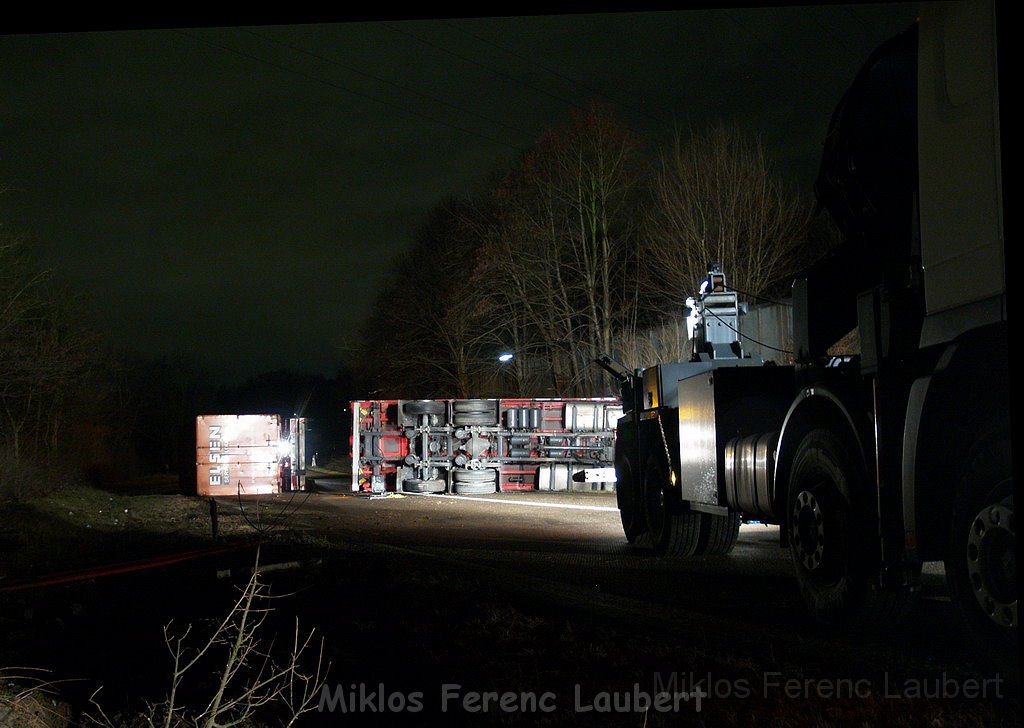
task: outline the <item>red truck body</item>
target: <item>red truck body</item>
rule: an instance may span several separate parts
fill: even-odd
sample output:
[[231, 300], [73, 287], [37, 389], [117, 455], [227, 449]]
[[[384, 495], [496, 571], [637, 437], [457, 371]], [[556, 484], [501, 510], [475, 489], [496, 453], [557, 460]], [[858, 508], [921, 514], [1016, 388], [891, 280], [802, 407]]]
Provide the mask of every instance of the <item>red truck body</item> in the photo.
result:
[[444, 481], [447, 490], [451, 487], [453, 475], [469, 470], [494, 471], [495, 492], [531, 490], [612, 489], [614, 481], [613, 454], [615, 425], [623, 410], [617, 398], [567, 398], [561, 399], [507, 398], [482, 400], [452, 399], [420, 400], [360, 400], [352, 403], [353, 429], [352, 447], [353, 471], [351, 487], [353, 491], [396, 491], [412, 477]]

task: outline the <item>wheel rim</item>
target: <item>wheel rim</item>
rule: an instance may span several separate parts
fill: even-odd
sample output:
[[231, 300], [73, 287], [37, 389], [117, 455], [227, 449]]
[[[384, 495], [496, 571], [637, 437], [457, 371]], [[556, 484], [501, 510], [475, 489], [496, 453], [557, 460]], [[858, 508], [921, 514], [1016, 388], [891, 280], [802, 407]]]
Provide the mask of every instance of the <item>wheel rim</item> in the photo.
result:
[[797, 495], [794, 503], [791, 533], [797, 560], [808, 572], [816, 572], [822, 567], [825, 541], [825, 519], [819, 502], [812, 492], [804, 490]]
[[1015, 527], [1012, 506], [1001, 504], [991, 504], [982, 509], [970, 522], [967, 543], [967, 571], [973, 591], [978, 603], [991, 620], [1002, 627], [1012, 628], [1017, 626], [1017, 602], [1015, 556]]

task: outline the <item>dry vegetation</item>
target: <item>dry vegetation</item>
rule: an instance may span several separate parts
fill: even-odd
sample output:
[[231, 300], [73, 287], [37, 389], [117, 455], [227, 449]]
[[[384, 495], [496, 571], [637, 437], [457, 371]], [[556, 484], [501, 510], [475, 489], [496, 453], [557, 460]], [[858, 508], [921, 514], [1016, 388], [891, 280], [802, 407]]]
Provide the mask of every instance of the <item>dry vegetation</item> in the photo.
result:
[[[164, 700], [150, 704], [139, 714], [110, 716], [104, 708], [97, 689], [92, 698], [93, 710], [86, 714], [86, 723], [103, 728], [116, 728], [128, 723], [167, 728], [223, 728], [252, 725], [265, 716], [276, 715], [276, 725], [291, 728], [302, 715], [315, 709], [329, 668], [322, 640], [315, 640], [315, 631], [302, 632], [296, 619], [292, 638], [279, 657], [274, 651], [274, 634], [267, 634], [265, 623], [273, 608], [272, 596], [260, 575], [258, 554], [251, 576], [227, 614], [205, 638], [194, 639], [192, 624], [176, 631], [172, 623], [164, 627], [164, 641], [172, 661], [170, 684]], [[184, 684], [191, 681], [204, 685], [203, 699], [184, 703], [181, 698]]]
[[[48, 674], [32, 668], [0, 669], [0, 727], [63, 728], [74, 718], [73, 725], [150, 727], [292, 725], [300, 715], [314, 708], [329, 665], [321, 639], [295, 622], [287, 635], [267, 623], [277, 604], [262, 576], [257, 549], [257, 564], [221, 619], [209, 626], [167, 624], [163, 632], [169, 657], [167, 687], [164, 698], [111, 711], [99, 689], [88, 710], [73, 709], [59, 696], [67, 680], [50, 682]], [[51, 494], [0, 506], [0, 540], [4, 557], [0, 565], [0, 587], [47, 579], [52, 574], [91, 574], [91, 569], [147, 557], [160, 556], [213, 545], [207, 500], [159, 492], [172, 484], [167, 478], [150, 478], [133, 484], [130, 492], [113, 492], [85, 486], [71, 486]], [[37, 587], [0, 596], [5, 606], [0, 631], [27, 636], [46, 626], [42, 618], [33, 619], [34, 613], [54, 608], [69, 611], [69, 617], [94, 609], [86, 603], [100, 595], [118, 600], [117, 586], [106, 576], [84, 591]], [[248, 542], [255, 534], [253, 523], [262, 528], [262, 538], [272, 544], [292, 542], [289, 534], [274, 528], [290, 502], [290, 497], [223, 503], [219, 509], [220, 542]], [[15, 612], [25, 612], [31, 624], [19, 625]], [[145, 657], [163, 663], [168, 655]], [[75, 675], [72, 682], [81, 682], [85, 675]]]

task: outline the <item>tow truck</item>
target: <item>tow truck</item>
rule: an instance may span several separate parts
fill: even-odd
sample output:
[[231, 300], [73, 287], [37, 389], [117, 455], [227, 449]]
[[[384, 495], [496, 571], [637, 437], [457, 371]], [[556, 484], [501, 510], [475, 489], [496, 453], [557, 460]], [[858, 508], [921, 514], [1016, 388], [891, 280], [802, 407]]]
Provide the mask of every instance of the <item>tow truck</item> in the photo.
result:
[[[704, 293], [693, 300], [692, 348], [679, 361], [630, 370], [606, 355], [599, 361], [621, 384], [624, 415], [618, 422], [614, 457], [621, 524], [627, 541], [675, 556], [722, 554], [732, 549], [742, 519], [778, 524], [781, 546], [789, 549], [803, 601], [815, 619], [825, 624], [886, 622], [905, 612], [926, 562], [943, 560], [950, 589], [978, 646], [1010, 665], [1016, 662], [1018, 625], [1010, 424], [1008, 335], [1003, 232], [1004, 219], [996, 9], [990, 1], [924, 3], [916, 25], [880, 47], [868, 60], [832, 116], [816, 187], [819, 204], [830, 213], [844, 235], [841, 244], [800, 274], [792, 286], [794, 363], [775, 367], [742, 354], [737, 295], [719, 269], [710, 270]], [[857, 356], [829, 357], [828, 347], [855, 328], [861, 349]]]

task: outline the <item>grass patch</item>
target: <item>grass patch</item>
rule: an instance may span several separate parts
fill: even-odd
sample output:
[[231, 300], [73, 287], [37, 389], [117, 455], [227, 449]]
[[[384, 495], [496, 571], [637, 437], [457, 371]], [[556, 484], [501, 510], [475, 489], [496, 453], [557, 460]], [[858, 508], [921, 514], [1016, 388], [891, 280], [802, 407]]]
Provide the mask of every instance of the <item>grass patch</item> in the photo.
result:
[[10, 726], [20, 728], [67, 728], [71, 722], [71, 707], [59, 698], [53, 685], [45, 680], [38, 670], [0, 669], [0, 726]]
[[[103, 563], [112, 563], [196, 546], [212, 540], [208, 501], [192, 496], [114, 492], [84, 485], [75, 485], [47, 495], [20, 502], [0, 505], [0, 546], [4, 555], [0, 565], [0, 586], [4, 581]], [[221, 538], [229, 539], [250, 534], [251, 529], [236, 508], [224, 508], [219, 520]]]

